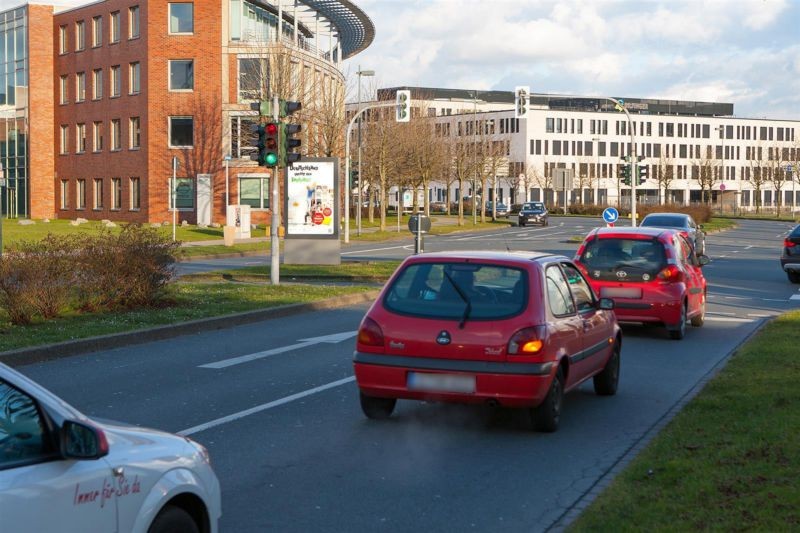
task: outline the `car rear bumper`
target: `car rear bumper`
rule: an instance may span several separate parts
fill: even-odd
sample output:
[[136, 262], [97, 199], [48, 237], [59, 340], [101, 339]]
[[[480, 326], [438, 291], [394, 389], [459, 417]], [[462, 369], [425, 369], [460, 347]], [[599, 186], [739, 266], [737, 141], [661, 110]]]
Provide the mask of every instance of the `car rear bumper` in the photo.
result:
[[674, 324], [680, 321], [682, 300], [676, 300], [656, 303], [634, 300], [615, 299], [614, 313], [618, 321]]
[[800, 263], [793, 259], [788, 260], [781, 260], [783, 270], [789, 272], [800, 272]]
[[[356, 352], [354, 359], [354, 366], [357, 384], [362, 392], [371, 396], [420, 400], [430, 400], [460, 403], [480, 403], [495, 402], [506, 407], [529, 407], [539, 405], [546, 395], [555, 371], [555, 363], [516, 363], [456, 360], [420, 357], [397, 356]], [[474, 392], [453, 392], [430, 390], [415, 390], [409, 388], [409, 376], [411, 372], [416, 373], [474, 377], [475, 384]]]

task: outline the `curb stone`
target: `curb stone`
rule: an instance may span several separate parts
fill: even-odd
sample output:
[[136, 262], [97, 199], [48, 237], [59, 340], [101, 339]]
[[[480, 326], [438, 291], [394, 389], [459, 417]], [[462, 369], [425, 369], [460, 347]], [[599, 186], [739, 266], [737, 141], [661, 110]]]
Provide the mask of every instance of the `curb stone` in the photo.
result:
[[374, 301], [380, 290], [373, 290], [362, 293], [353, 294], [300, 304], [290, 304], [264, 309], [243, 312], [216, 317], [212, 317], [141, 329], [37, 346], [27, 347], [0, 353], [0, 362], [12, 366], [18, 366], [47, 361], [109, 349], [167, 339], [217, 329], [224, 329], [265, 320], [321, 310], [332, 309]]

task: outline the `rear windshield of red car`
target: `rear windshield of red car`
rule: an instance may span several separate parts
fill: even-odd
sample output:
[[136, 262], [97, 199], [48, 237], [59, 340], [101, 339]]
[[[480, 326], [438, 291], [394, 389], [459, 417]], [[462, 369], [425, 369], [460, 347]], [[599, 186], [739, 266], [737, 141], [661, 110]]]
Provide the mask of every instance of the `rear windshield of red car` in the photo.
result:
[[593, 272], [608, 272], [612, 273], [620, 269], [626, 269], [638, 271], [652, 275], [660, 271], [666, 264], [666, 257], [663, 245], [658, 239], [604, 238], [593, 238], [585, 247], [579, 260], [589, 271], [590, 277], [597, 278], [604, 277], [599, 275], [593, 275]]
[[492, 320], [517, 315], [525, 308], [528, 281], [525, 270], [501, 265], [471, 263], [434, 262], [409, 264], [395, 279], [386, 292], [383, 303], [387, 310], [400, 314], [435, 319], [462, 319], [468, 306], [470, 306], [468, 315], [470, 320]]

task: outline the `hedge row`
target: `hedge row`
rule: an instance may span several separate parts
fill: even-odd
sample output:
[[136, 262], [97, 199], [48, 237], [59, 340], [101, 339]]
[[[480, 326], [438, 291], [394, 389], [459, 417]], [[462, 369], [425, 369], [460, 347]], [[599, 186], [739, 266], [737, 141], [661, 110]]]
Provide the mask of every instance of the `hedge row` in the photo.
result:
[[30, 323], [36, 318], [51, 319], [69, 311], [94, 312], [98, 311], [151, 306], [158, 304], [163, 297], [165, 287], [175, 274], [174, 266], [179, 245], [153, 228], [129, 224], [116, 233], [104, 228], [96, 234], [82, 234], [67, 236], [50, 234], [40, 241], [23, 241], [4, 253], [0, 260], [0, 308], [5, 310], [11, 323], [17, 325]]

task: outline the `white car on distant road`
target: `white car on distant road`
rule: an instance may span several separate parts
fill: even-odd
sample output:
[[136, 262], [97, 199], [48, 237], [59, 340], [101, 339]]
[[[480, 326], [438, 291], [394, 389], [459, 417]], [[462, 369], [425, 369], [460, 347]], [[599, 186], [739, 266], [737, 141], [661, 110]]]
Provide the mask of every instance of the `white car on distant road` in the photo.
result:
[[20, 373], [0, 363], [0, 530], [17, 533], [58, 531], [65, 532], [216, 533], [221, 512], [220, 486], [205, 448], [188, 438], [145, 428], [98, 421], [89, 418]]

